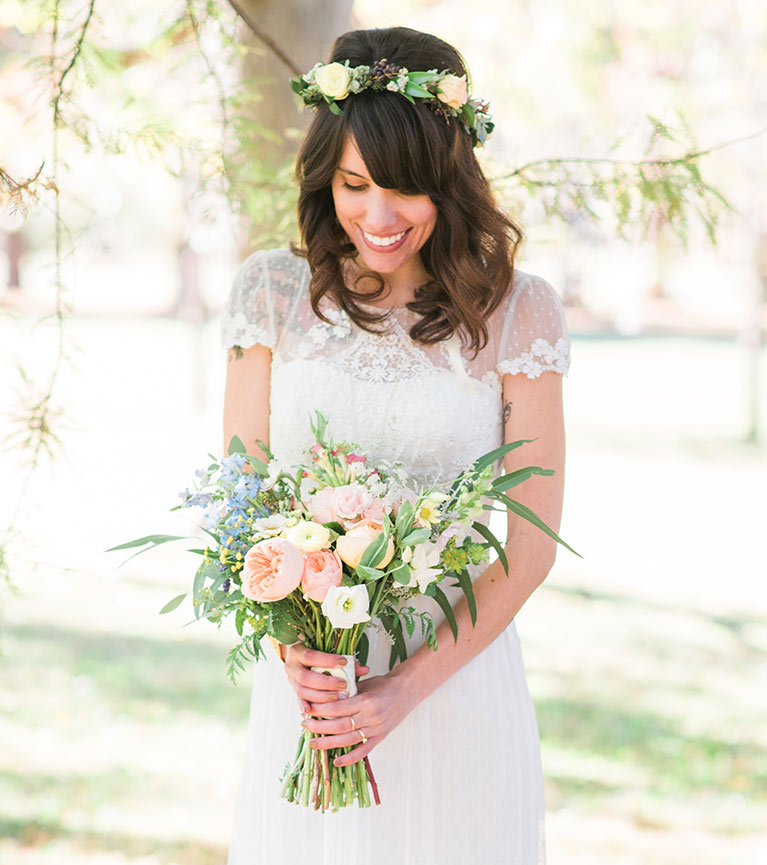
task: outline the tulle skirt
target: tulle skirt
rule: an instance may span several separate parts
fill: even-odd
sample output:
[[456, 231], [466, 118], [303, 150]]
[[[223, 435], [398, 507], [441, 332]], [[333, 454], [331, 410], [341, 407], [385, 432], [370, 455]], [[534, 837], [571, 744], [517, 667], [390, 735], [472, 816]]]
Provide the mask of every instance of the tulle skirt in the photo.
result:
[[[537, 723], [527, 684], [516, 628], [514, 622], [489, 646], [424, 700], [369, 756], [383, 804], [362, 810], [356, 806], [323, 814], [280, 799], [280, 777], [286, 762], [294, 757], [300, 729], [300, 716], [295, 695], [275, 657], [255, 665], [246, 761], [236, 812], [228, 865], [271, 865], [286, 862], [314, 865], [543, 865], [545, 859], [543, 786]], [[388, 671], [389, 645], [369, 628], [371, 677]]]

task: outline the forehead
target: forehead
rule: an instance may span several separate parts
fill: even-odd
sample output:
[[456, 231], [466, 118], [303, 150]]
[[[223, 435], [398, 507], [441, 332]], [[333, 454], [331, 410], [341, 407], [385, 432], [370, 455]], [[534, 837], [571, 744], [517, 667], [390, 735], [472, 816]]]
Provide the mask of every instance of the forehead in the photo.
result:
[[366, 165], [360, 153], [353, 135], [349, 135], [346, 139], [339, 162], [338, 168], [345, 170], [369, 179], [370, 175]]

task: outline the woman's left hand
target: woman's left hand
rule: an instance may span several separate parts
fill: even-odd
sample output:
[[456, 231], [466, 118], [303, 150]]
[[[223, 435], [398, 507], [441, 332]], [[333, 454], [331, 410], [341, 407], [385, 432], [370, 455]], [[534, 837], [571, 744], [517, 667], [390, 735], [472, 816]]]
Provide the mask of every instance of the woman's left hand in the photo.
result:
[[[350, 765], [362, 759], [391, 732], [396, 728], [417, 703], [411, 689], [407, 687], [395, 668], [391, 673], [358, 682], [358, 695], [347, 699], [341, 699], [332, 703], [312, 704], [310, 714], [302, 723], [303, 727], [318, 736], [311, 741], [311, 747], [321, 749], [354, 747], [349, 753], [338, 756], [334, 761], [337, 766]], [[362, 740], [361, 732], [366, 737], [366, 741]]]

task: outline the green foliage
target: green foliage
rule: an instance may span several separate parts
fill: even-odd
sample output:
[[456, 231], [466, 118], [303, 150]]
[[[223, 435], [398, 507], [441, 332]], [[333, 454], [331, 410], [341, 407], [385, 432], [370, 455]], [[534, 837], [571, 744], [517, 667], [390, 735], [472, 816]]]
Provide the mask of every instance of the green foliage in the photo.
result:
[[690, 214], [694, 214], [704, 226], [710, 242], [715, 245], [717, 228], [723, 213], [733, 209], [722, 193], [702, 178], [700, 163], [703, 157], [727, 144], [699, 150], [690, 129], [680, 114], [680, 129], [675, 129], [648, 114], [649, 134], [644, 156], [636, 160], [605, 158], [566, 158], [534, 160], [497, 178], [498, 187], [507, 199], [517, 199], [521, 192], [541, 203], [546, 217], [553, 217], [570, 222], [577, 217], [593, 223], [608, 225], [610, 230], [625, 238], [634, 235], [638, 226], [647, 229], [653, 219], [660, 219], [667, 224], [684, 245], [687, 241]]

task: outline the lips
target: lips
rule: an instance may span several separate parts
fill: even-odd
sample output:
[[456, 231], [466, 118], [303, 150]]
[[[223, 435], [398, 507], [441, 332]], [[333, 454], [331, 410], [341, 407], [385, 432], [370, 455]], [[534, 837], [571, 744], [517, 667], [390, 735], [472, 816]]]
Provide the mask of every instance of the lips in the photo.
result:
[[366, 246], [372, 251], [386, 253], [395, 251], [403, 246], [411, 229], [410, 227], [404, 231], [389, 235], [375, 235], [360, 229], [361, 234]]

